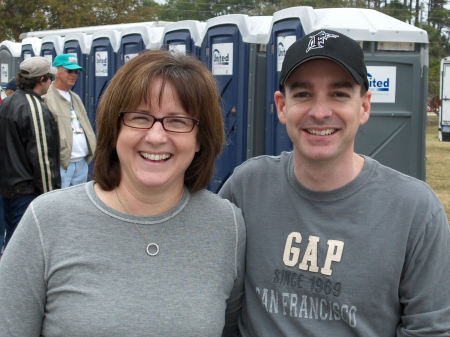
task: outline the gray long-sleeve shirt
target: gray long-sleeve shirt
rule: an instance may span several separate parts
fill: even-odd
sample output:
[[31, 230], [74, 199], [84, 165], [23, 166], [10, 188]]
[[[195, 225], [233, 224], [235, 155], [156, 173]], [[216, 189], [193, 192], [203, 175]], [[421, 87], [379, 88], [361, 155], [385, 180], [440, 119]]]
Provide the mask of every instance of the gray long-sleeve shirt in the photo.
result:
[[[180, 203], [169, 212], [157, 217], [135, 217], [120, 213], [106, 206], [96, 195], [92, 183], [52, 192], [35, 199], [23, 217], [0, 263], [0, 336], [65, 336], [69, 337], [82, 336], [137, 336], [220, 336], [225, 326], [227, 332], [233, 330], [242, 292], [245, 242], [245, 230], [241, 213], [235, 206], [205, 190], [192, 194], [186, 190]], [[160, 253], [153, 257], [148, 256], [145, 249], [149, 241], [159, 243]]]

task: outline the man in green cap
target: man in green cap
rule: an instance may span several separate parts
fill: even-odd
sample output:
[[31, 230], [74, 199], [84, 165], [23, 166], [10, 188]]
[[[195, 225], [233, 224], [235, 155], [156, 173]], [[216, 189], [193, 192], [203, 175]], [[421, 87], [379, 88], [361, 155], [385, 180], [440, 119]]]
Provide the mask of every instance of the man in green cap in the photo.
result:
[[88, 177], [88, 164], [93, 159], [96, 142], [96, 138], [82, 101], [78, 95], [71, 90], [78, 78], [80, 71], [84, 71], [82, 67], [78, 65], [76, 55], [70, 54], [60, 54], [54, 58], [53, 66], [57, 68], [55, 80], [50, 87], [47, 94], [44, 98], [47, 105], [54, 115], [58, 123], [60, 137], [61, 183], [62, 188], [86, 182]]

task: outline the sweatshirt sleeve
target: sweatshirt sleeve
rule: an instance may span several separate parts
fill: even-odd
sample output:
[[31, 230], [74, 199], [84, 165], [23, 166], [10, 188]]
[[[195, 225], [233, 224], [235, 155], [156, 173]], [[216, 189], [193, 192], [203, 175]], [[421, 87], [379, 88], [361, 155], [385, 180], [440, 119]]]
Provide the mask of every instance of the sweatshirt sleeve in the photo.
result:
[[0, 261], [0, 320], [1, 324], [0, 337], [26, 337], [40, 336], [45, 304], [46, 294], [44, 252], [38, 227], [34, 217], [33, 202], [23, 216]]
[[441, 206], [431, 217], [430, 221], [421, 227], [421, 232], [413, 238], [408, 252], [399, 290], [399, 296], [403, 309], [400, 323], [397, 329], [397, 337], [422, 336], [450, 336], [450, 230], [447, 217]]
[[235, 282], [229, 298], [227, 301], [227, 307], [225, 315], [225, 325], [222, 336], [225, 337], [238, 336], [238, 321], [242, 307], [242, 300], [244, 289], [245, 256], [246, 233], [245, 229], [244, 220], [241, 211], [233, 205], [231, 205], [233, 212], [235, 221], [236, 235], [235, 260]]

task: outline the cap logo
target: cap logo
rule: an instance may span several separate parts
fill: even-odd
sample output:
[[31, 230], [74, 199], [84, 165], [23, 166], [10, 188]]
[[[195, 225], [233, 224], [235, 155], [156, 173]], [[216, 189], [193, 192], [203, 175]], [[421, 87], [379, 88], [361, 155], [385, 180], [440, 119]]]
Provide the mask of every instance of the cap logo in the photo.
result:
[[315, 49], [325, 48], [324, 47], [324, 45], [327, 39], [332, 38], [337, 38], [340, 36], [333, 34], [327, 33], [323, 30], [318, 33], [312, 36], [310, 36], [310, 40], [307, 47], [306, 52], [307, 54], [310, 50]]

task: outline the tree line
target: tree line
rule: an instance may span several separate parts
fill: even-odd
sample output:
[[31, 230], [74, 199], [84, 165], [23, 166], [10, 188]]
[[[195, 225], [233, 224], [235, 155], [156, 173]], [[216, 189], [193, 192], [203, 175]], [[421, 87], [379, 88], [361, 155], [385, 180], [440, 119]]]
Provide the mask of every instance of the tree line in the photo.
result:
[[67, 0], [0, 0], [0, 41], [7, 40], [20, 41], [19, 37], [21, 33], [32, 31], [70, 28], [88, 26], [149, 21], [166, 21], [197, 20], [204, 21], [215, 16], [238, 13], [252, 15], [271, 15], [275, 12], [284, 8], [299, 6], [310, 6], [314, 8], [331, 8], [346, 7], [369, 8], [375, 9], [403, 21], [414, 25], [427, 31], [430, 43], [429, 48], [430, 67], [429, 72], [429, 96], [436, 96], [439, 92], [439, 65], [442, 58], [450, 55], [450, 10], [446, 8], [448, 0], [310, 0], [167, 0], [162, 5], [150, 0], [85, 0], [81, 1]]

